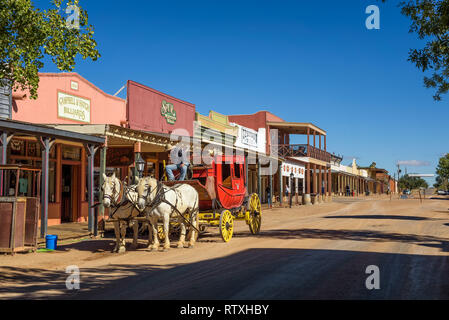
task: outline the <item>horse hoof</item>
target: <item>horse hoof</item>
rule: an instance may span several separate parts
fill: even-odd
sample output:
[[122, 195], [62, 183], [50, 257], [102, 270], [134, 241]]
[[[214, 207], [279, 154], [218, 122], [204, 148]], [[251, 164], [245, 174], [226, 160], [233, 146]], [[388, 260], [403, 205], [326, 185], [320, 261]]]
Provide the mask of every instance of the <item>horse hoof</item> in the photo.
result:
[[126, 248], [124, 247], [120, 247], [120, 250], [119, 248], [118, 253], [120, 253], [121, 254], [126, 252]]
[[168, 252], [170, 250], [168, 248], [164, 248], [163, 251], [164, 252]]
[[182, 244], [178, 244], [177, 248], [179, 249], [183, 249], [184, 247], [184, 245]]
[[188, 247], [189, 249], [193, 249], [194, 247], [194, 245], [189, 245]]

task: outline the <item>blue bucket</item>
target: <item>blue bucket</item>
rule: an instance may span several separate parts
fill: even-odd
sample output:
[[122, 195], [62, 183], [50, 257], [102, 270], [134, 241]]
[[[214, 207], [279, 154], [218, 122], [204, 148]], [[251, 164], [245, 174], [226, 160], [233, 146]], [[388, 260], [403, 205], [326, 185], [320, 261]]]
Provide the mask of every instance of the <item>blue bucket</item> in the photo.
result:
[[57, 235], [46, 235], [46, 248], [52, 250], [56, 250], [57, 246]]

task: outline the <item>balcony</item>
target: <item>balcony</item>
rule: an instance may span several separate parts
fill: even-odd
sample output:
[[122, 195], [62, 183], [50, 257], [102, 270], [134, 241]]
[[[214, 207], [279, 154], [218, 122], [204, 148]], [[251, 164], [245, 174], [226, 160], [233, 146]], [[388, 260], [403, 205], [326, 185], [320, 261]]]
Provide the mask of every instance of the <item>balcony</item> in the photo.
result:
[[310, 145], [304, 144], [280, 144], [278, 147], [278, 155], [282, 157], [308, 157], [312, 158], [326, 162], [330, 162], [331, 154], [326, 151], [317, 148]]

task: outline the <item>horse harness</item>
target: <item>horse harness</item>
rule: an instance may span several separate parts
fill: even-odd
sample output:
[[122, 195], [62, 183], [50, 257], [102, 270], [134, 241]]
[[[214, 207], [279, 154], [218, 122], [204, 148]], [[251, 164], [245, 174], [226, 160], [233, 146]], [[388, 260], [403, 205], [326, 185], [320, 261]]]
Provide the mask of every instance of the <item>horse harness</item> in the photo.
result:
[[[198, 229], [197, 228], [193, 226], [192, 221], [187, 220], [184, 216], [177, 208], [178, 201], [178, 197], [176, 197], [176, 201], [175, 205], [174, 205], [165, 198], [165, 194], [169, 191], [173, 191], [176, 192], [177, 184], [173, 187], [168, 187], [167, 186], [168, 190], [164, 190], [164, 185], [159, 181], [157, 181], [157, 186], [156, 195], [150, 204], [146, 205], [150, 208], [149, 212], [154, 208], [158, 206], [162, 203], [165, 203], [169, 205], [172, 209], [172, 211], [170, 215], [174, 213], [175, 212], [186, 222], [194, 229], [199, 233], [200, 233]], [[151, 192], [151, 188], [149, 188], [146, 197], [138, 195], [138, 199], [144, 199], [146, 202], [146, 199]], [[190, 214], [190, 219], [192, 219], [193, 214]]]
[[[115, 210], [111, 213], [110, 218], [111, 219], [120, 208], [125, 205], [130, 204], [132, 207], [130, 218], [122, 220], [130, 220], [133, 216], [133, 211], [136, 209], [140, 214], [140, 210], [137, 208], [136, 204], [129, 200], [129, 193], [132, 188], [128, 187], [124, 185], [122, 189], [122, 186], [120, 181], [119, 179], [120, 185], [119, 197], [117, 201], [112, 197], [108, 195], [104, 195], [104, 198], [109, 198]], [[114, 183], [114, 187], [115, 189], [115, 185]]]

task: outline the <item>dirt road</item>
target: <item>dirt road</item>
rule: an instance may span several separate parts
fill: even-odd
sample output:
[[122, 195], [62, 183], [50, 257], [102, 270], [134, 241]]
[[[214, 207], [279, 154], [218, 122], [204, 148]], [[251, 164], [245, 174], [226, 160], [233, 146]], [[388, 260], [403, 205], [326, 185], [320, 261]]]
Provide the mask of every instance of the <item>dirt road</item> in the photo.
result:
[[[376, 200], [354, 199], [337, 199], [333, 202], [307, 207], [266, 210], [263, 216], [262, 233], [253, 237], [244, 222], [237, 222], [234, 238], [228, 243], [223, 243], [216, 230], [201, 238], [194, 249], [172, 249], [168, 252], [147, 252], [145, 239], [141, 239], [139, 249], [121, 255], [109, 253], [113, 246], [113, 239], [91, 240], [64, 246], [57, 252], [0, 257], [0, 298], [117, 299], [375, 299], [449, 299], [449, 199], [425, 200], [422, 205], [416, 200], [391, 200], [385, 198]], [[65, 271], [68, 265], [77, 265], [80, 269], [80, 290], [67, 291], [65, 281], [68, 275]], [[378, 266], [380, 273], [380, 289], [367, 290], [365, 283], [368, 276], [365, 269], [370, 265]]]

